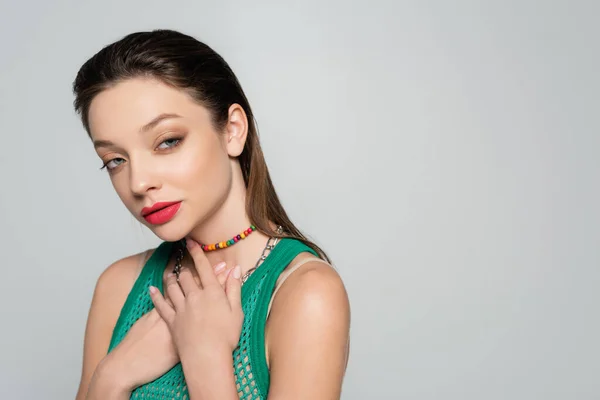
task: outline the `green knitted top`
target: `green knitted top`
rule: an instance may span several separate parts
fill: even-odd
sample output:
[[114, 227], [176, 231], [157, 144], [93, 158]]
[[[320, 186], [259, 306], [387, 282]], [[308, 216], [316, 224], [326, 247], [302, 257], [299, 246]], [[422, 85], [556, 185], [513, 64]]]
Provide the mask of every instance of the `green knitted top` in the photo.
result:
[[[265, 352], [265, 327], [269, 304], [279, 275], [296, 256], [302, 252], [309, 252], [317, 256], [316, 252], [298, 240], [285, 238], [279, 241], [256, 271], [252, 273], [242, 287], [242, 305], [245, 316], [238, 346], [232, 354], [232, 361], [235, 373], [235, 380], [240, 398], [247, 400], [266, 399], [269, 388], [269, 374]], [[164, 296], [163, 283], [163, 273], [170, 258], [175, 243], [169, 242], [162, 242], [146, 263], [128, 296], [115, 326], [108, 351], [109, 352], [121, 342], [134, 323], [142, 316], [154, 308], [148, 292], [149, 284], [157, 287]], [[188, 400], [189, 396], [181, 364], [180, 362], [162, 376], [135, 389], [131, 395], [130, 399], [151, 399], [160, 400], [175, 399]]]

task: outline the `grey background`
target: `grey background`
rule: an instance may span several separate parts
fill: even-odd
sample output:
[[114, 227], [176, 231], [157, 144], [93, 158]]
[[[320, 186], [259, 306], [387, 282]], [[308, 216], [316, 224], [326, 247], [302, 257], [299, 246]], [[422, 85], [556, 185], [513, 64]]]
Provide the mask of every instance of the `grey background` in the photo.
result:
[[74, 399], [80, 373], [84, 327], [95, 281], [103, 269], [117, 259], [158, 244], [157, 239], [133, 220], [117, 197], [71, 107], [71, 83], [80, 65], [101, 47], [130, 32], [161, 27], [179, 29], [207, 42], [225, 57], [239, 77], [256, 112], [264, 150], [280, 195], [292, 218], [330, 253], [347, 285], [352, 305], [352, 350], [342, 399], [600, 399], [599, 233], [599, 47], [598, 2], [470, 1], [339, 1], [99, 2], [66, 1], [2, 2], [0, 8], [0, 252], [2, 256], [0, 398], [13, 399]]

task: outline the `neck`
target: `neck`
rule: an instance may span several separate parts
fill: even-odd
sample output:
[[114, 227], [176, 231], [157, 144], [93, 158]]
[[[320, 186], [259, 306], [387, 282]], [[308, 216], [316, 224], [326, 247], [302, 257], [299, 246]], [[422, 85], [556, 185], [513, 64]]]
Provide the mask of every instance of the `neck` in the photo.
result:
[[[209, 245], [229, 240], [249, 228], [251, 224], [245, 210], [245, 186], [242, 181], [234, 180], [232, 187], [222, 205], [206, 220], [190, 232], [189, 236], [199, 243]], [[213, 266], [222, 261], [227, 264], [227, 268], [232, 268], [239, 264], [243, 274], [255, 266], [268, 240], [267, 236], [255, 230], [245, 238], [226, 248], [205, 252], [207, 258]]]

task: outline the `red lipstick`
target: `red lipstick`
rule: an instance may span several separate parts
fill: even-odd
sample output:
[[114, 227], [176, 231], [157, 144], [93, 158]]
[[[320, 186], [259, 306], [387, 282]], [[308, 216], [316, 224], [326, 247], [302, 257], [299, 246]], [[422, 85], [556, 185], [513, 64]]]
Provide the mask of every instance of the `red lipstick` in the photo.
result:
[[156, 225], [163, 224], [171, 220], [175, 215], [179, 209], [181, 204], [181, 200], [176, 202], [160, 202], [156, 203], [150, 207], [144, 207], [141, 212], [141, 215], [151, 224]]

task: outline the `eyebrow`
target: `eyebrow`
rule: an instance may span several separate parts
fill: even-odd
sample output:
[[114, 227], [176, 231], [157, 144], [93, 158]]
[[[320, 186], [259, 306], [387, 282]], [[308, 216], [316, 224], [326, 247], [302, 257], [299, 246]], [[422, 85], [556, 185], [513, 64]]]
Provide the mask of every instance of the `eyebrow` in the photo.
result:
[[[162, 113], [154, 118], [149, 122], [141, 127], [139, 131], [140, 133], [144, 133], [150, 130], [155, 127], [161, 122], [168, 119], [181, 118], [181, 116], [175, 113]], [[111, 141], [103, 140], [97, 140], [93, 142], [95, 148], [102, 147], [108, 147], [115, 145]]]

